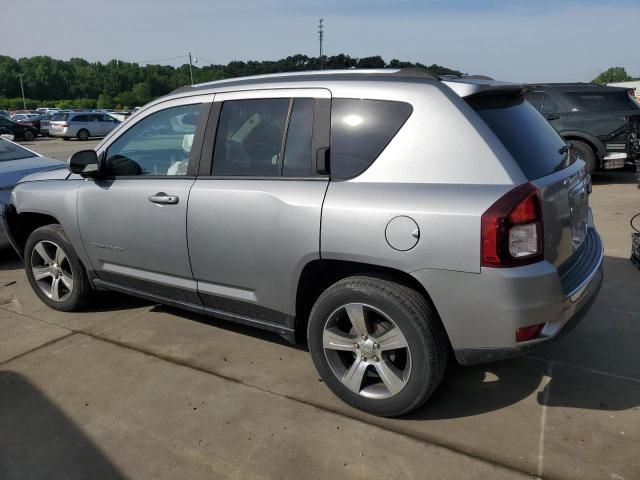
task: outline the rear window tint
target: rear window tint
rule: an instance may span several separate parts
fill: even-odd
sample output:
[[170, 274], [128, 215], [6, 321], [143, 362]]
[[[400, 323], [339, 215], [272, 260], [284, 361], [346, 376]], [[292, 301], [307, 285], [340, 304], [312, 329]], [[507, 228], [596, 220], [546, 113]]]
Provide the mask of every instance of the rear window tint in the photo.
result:
[[611, 92], [564, 92], [564, 95], [570, 99], [573, 104], [577, 105], [578, 109], [591, 112], [599, 112], [616, 111], [635, 110], [639, 108], [626, 91], [613, 91]]
[[505, 101], [500, 101], [494, 97], [485, 99], [481, 97], [468, 99], [469, 103], [503, 144], [520, 167], [527, 178], [531, 180], [546, 176], [567, 166], [571, 156], [566, 153], [563, 148], [566, 144], [557, 132], [535, 108], [528, 102], [523, 101], [521, 97]]
[[69, 115], [68, 113], [57, 113], [52, 116], [51, 121], [66, 121]]
[[376, 159], [396, 134], [412, 113], [412, 108], [410, 104], [401, 102], [373, 100], [350, 99], [334, 99], [332, 103], [331, 120], [331, 132], [330, 165], [332, 179], [346, 179], [355, 177], [365, 171]]

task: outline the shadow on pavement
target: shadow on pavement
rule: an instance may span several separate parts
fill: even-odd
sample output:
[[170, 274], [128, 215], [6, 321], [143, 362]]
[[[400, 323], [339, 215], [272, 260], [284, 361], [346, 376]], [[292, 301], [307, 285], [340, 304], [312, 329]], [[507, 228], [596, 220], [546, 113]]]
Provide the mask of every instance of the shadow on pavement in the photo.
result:
[[23, 263], [14, 250], [10, 247], [0, 248], [0, 271], [14, 270], [23, 268]]
[[594, 185], [632, 184], [638, 184], [638, 175], [633, 167], [629, 167], [624, 169], [618, 170], [603, 171], [597, 172], [592, 175], [592, 181]]
[[46, 479], [124, 479], [125, 477], [108, 459], [91, 439], [49, 399], [22, 375], [8, 371], [0, 371], [0, 478], [5, 480]]

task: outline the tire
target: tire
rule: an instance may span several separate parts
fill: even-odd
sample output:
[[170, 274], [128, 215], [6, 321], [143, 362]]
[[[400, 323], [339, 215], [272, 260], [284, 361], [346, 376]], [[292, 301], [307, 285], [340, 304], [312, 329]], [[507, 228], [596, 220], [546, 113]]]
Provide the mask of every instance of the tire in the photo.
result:
[[593, 174], [597, 169], [597, 158], [596, 154], [589, 145], [581, 141], [571, 140], [572, 144], [577, 156], [581, 158], [586, 164], [586, 169], [589, 174]]
[[76, 311], [81, 309], [91, 298], [93, 291], [85, 270], [81, 262], [61, 226], [57, 224], [51, 224], [39, 228], [30, 234], [25, 245], [24, 258], [26, 274], [30, 284], [36, 294], [45, 304], [54, 309], [62, 311]]
[[78, 131], [77, 136], [78, 140], [85, 141], [89, 139], [89, 131], [85, 129], [82, 129]]
[[[337, 282], [320, 295], [311, 311], [307, 331], [308, 346], [314, 363], [322, 379], [339, 398], [353, 407], [378, 416], [393, 417], [408, 413], [422, 406], [434, 392], [442, 379], [448, 360], [447, 338], [435, 309], [419, 292], [389, 280], [372, 276], [352, 276]], [[366, 336], [360, 335], [364, 328]], [[363, 324], [358, 319], [365, 319]]]
[[35, 137], [34, 132], [31, 130], [28, 129], [24, 131], [23, 136], [24, 140], [27, 141], [33, 141]]

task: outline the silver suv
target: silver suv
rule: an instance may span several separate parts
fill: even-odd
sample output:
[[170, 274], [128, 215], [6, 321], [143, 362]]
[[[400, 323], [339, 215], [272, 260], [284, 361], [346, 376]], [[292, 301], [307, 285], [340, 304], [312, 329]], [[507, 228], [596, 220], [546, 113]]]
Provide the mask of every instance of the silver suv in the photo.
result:
[[421, 406], [440, 384], [451, 350], [459, 363], [469, 364], [498, 359], [540, 345], [575, 323], [589, 308], [602, 282], [603, 247], [588, 206], [590, 182], [582, 162], [523, 96], [523, 86], [469, 78], [443, 80], [415, 70], [345, 71], [286, 74], [229, 80], [182, 88], [138, 111], [106, 137], [96, 150], [79, 151], [69, 159], [68, 170], [31, 175], [16, 187], [4, 216], [13, 244], [24, 259], [27, 276], [36, 294], [51, 308], [68, 311], [87, 306], [93, 290], [113, 290], [278, 333], [293, 341], [305, 338], [319, 374], [333, 392], [354, 407], [382, 416], [401, 415]]
[[80, 140], [87, 140], [91, 137], [103, 137], [112, 131], [121, 122], [107, 113], [83, 112], [60, 112], [53, 115], [48, 125], [49, 128], [48, 132], [50, 136], [61, 137], [65, 140], [72, 138], [76, 138]]

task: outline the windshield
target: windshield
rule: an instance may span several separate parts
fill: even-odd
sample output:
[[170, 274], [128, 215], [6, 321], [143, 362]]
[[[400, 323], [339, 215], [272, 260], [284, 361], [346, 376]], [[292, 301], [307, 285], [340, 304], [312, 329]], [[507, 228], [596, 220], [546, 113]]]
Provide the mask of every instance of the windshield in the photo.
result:
[[567, 154], [565, 142], [550, 123], [528, 102], [527, 103], [521, 96], [509, 99], [503, 97], [469, 98], [468, 101], [509, 152], [529, 180], [533, 180], [550, 174], [567, 166], [573, 157]]
[[34, 153], [14, 143], [8, 141], [0, 137], [0, 162], [15, 160], [34, 157], [36, 156]]

